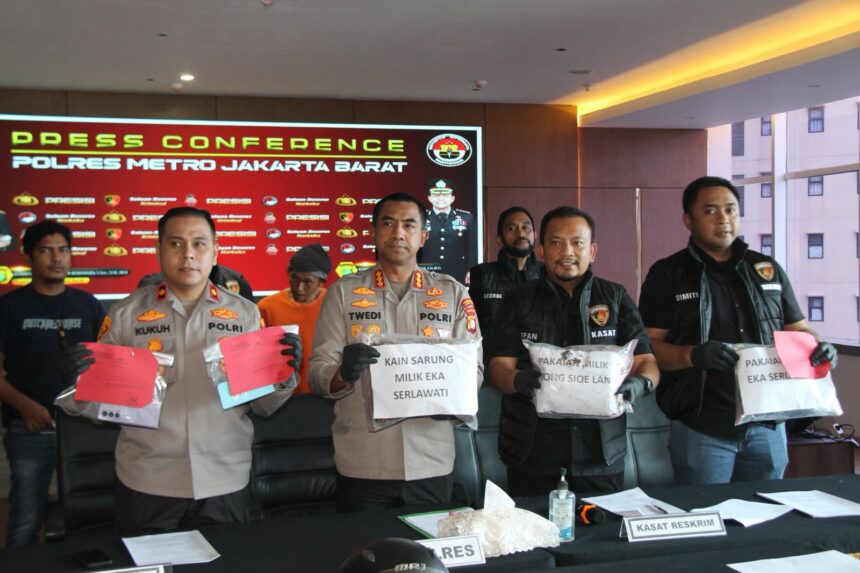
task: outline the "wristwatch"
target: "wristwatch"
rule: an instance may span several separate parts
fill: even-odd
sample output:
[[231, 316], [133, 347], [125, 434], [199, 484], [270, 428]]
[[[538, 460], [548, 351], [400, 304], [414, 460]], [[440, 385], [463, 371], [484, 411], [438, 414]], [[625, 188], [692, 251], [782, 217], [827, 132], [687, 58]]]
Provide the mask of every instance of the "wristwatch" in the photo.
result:
[[640, 374], [640, 378], [644, 380], [646, 384], [646, 390], [645, 394], [646, 396], [650, 394], [654, 391], [654, 384], [652, 380], [646, 376], [641, 376]]

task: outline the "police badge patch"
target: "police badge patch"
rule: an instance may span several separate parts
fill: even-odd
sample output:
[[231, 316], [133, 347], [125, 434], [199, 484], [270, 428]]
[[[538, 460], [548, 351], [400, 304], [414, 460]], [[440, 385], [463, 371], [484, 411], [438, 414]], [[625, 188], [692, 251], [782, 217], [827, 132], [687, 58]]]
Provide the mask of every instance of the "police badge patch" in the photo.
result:
[[596, 325], [601, 326], [605, 326], [609, 319], [609, 309], [607, 305], [594, 305], [589, 308], [589, 315], [591, 319]]
[[774, 275], [774, 271], [773, 264], [769, 262], [761, 262], [755, 264], [754, 268], [758, 275], [767, 281], [773, 280]]

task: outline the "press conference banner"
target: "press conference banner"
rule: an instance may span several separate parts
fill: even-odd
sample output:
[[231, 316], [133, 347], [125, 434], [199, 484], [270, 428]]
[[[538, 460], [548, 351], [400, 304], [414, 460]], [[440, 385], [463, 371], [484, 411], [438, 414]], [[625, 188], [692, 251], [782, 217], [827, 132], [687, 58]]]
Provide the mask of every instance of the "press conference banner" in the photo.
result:
[[[117, 298], [133, 290], [143, 275], [156, 271], [157, 220], [171, 207], [191, 206], [210, 210], [215, 221], [220, 248], [219, 263], [243, 272], [257, 294], [276, 292], [287, 286], [286, 266], [293, 253], [306, 244], [318, 242], [328, 249], [338, 277], [374, 265], [374, 249], [369, 230], [372, 208], [381, 197], [394, 192], [407, 192], [428, 208], [428, 240], [421, 266], [451, 274], [462, 282], [470, 265], [478, 263], [481, 251], [482, 159], [480, 127], [169, 121], [0, 115], [0, 294], [30, 281], [30, 268], [19, 246], [26, 226], [46, 218], [66, 224], [73, 232], [73, 268], [67, 282], [104, 298]], [[448, 216], [434, 217], [432, 202], [444, 211], [453, 198]]]

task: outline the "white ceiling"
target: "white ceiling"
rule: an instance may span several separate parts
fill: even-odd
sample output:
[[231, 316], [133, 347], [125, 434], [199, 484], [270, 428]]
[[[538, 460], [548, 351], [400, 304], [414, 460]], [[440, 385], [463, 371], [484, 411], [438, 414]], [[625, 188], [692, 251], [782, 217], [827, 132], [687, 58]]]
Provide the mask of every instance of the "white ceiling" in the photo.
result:
[[[168, 93], [181, 72], [192, 72], [196, 77], [181, 93], [358, 99], [574, 104], [594, 95], [615, 78], [710, 38], [801, 5], [859, 0], [273, 0], [267, 9], [260, 0], [0, 0], [0, 87], [74, 90]], [[703, 127], [860, 95], [860, 44], [857, 48], [778, 71], [765, 66], [754, 76], [676, 95], [666, 92], [651, 103], [607, 113], [585, 125], [644, 127]], [[570, 69], [592, 69], [590, 75], [571, 75]], [[475, 79], [488, 82], [485, 88], [474, 92]], [[588, 93], [581, 84], [592, 84]]]

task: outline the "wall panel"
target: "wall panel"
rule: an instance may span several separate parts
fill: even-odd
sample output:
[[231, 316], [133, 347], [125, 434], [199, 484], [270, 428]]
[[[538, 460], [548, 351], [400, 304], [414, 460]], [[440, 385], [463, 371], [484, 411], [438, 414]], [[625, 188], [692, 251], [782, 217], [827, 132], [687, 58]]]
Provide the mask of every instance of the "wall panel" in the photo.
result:
[[350, 123], [354, 122], [353, 102], [349, 100], [321, 99], [296, 99], [222, 96], [217, 98], [217, 119], [228, 121], [250, 121]]
[[486, 131], [485, 136], [486, 174], [485, 185], [492, 187], [525, 187], [568, 188], [577, 186], [577, 133], [576, 110], [573, 106], [539, 105], [488, 104], [486, 108]]
[[124, 118], [212, 120], [216, 119], [216, 105], [214, 96], [200, 96], [87, 92], [68, 92], [68, 115], [91, 117], [113, 117]]

